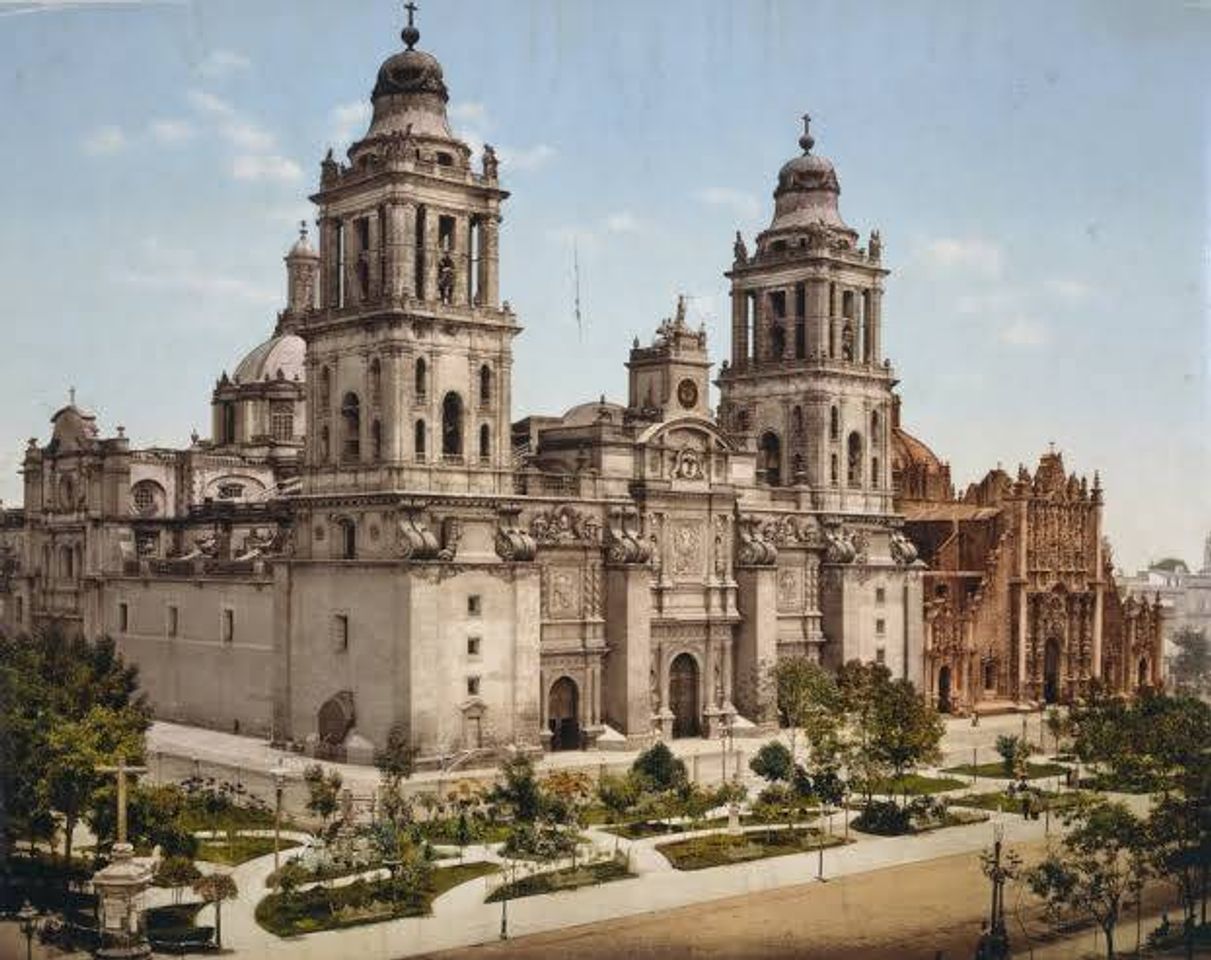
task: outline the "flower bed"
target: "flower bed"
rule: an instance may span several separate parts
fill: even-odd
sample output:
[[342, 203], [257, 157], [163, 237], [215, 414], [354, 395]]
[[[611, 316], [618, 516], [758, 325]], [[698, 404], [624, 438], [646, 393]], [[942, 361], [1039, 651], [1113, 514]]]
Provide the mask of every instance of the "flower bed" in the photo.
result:
[[[1011, 797], [1004, 791], [994, 791], [966, 795], [954, 798], [948, 798], [947, 804], [996, 812], [1021, 813], [1022, 809], [1022, 799], [1020, 795]], [[1084, 795], [1078, 792], [1057, 793], [1048, 791], [1034, 791], [1035, 810], [1050, 808], [1053, 812], [1075, 805]]]
[[780, 856], [811, 852], [846, 843], [842, 838], [810, 828], [779, 828], [747, 832], [737, 835], [718, 833], [657, 845], [656, 849], [678, 870], [697, 870]]
[[513, 899], [577, 889], [582, 887], [631, 878], [636, 875], [629, 871], [625, 859], [614, 859], [571, 868], [535, 874], [505, 885], [492, 892], [485, 902], [491, 903], [506, 899]]
[[[963, 781], [950, 777], [933, 777], [917, 774], [910, 774], [900, 778], [882, 778], [871, 783], [869, 792], [876, 795], [895, 796], [923, 796], [961, 788], [965, 785]], [[867, 792], [863, 784], [855, 784], [854, 792], [860, 795]]]
[[965, 810], [951, 811], [941, 801], [933, 800], [923, 801], [919, 798], [910, 804], [901, 805], [891, 801], [875, 801], [863, 809], [850, 823], [856, 831], [878, 836], [901, 836], [918, 834], [948, 827], [965, 825], [986, 821], [988, 817], [987, 813]]
[[[990, 762], [974, 766], [967, 764], [947, 768], [942, 772], [968, 777], [972, 776], [997, 779], [1018, 779], [1006, 773], [1002, 762]], [[1025, 779], [1038, 779], [1065, 775], [1070, 768], [1061, 764], [1053, 763], [1028, 763], [1025, 767]]]
[[[207, 840], [202, 842], [196, 859], [211, 862], [234, 866], [274, 852], [274, 838], [262, 836], [236, 836], [229, 841], [221, 839]], [[295, 841], [282, 839], [279, 848], [282, 852], [300, 845]]]

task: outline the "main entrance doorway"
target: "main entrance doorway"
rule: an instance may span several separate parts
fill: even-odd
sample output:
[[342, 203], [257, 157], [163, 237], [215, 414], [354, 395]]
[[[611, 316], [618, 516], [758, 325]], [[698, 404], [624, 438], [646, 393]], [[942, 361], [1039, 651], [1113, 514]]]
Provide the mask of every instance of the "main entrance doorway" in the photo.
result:
[[699, 713], [699, 679], [697, 663], [690, 654], [682, 653], [675, 658], [671, 664], [669, 680], [670, 696], [670, 708], [674, 714], [673, 737], [697, 736], [700, 732]]
[[551, 734], [551, 750], [581, 749], [581, 737], [578, 716], [578, 690], [574, 681], [567, 677], [561, 677], [551, 688], [549, 696], [548, 715], [548, 723]]
[[951, 713], [951, 667], [943, 665], [939, 670], [938, 682], [937, 708], [940, 713]]
[[1060, 642], [1058, 638], [1052, 637], [1046, 641], [1044, 663], [1044, 679], [1043, 700], [1049, 704], [1055, 703], [1059, 700], [1060, 690]]

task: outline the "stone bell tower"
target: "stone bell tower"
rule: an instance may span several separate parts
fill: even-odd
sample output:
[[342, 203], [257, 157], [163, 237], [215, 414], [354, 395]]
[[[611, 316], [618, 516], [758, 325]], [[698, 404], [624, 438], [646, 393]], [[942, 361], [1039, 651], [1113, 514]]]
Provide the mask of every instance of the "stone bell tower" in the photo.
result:
[[510, 485], [511, 342], [520, 329], [507, 305], [499, 303], [498, 231], [502, 201], [509, 195], [498, 185], [496, 153], [487, 145], [476, 170], [469, 147], [453, 134], [447, 119], [448, 92], [438, 60], [415, 48], [420, 36], [410, 15], [402, 37], [407, 48], [384, 61], [372, 93], [373, 114], [368, 132], [349, 149], [347, 164], [329, 154], [322, 163], [320, 190], [311, 198], [318, 206], [320, 300], [298, 332], [308, 341], [308, 437], [304, 489], [313, 493], [389, 490], [500, 493]]
[[773, 222], [758, 237], [752, 255], [737, 232], [732, 271], [732, 354], [719, 373], [722, 421], [731, 432], [754, 437], [758, 451], [758, 482], [769, 487], [810, 487], [818, 509], [881, 515], [893, 511], [889, 438], [891, 433], [893, 372], [881, 352], [883, 269], [879, 232], [872, 232], [866, 249], [858, 247], [858, 234], [843, 221], [838, 206], [839, 182], [832, 162], [811, 152], [814, 145], [806, 116], [801, 155], [785, 164], [778, 175]]

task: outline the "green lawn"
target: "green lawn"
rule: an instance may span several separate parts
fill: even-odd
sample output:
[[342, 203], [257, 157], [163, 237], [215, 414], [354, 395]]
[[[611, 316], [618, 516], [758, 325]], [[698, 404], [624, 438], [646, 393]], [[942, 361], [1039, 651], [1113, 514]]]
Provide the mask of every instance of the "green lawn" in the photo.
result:
[[841, 837], [824, 834], [814, 829], [789, 829], [782, 828], [734, 835], [719, 833], [657, 845], [656, 849], [667, 858], [675, 869], [687, 871], [746, 862], [773, 857], [816, 851], [822, 846], [826, 848], [841, 845], [845, 842]]
[[1106, 772], [1090, 777], [1082, 777], [1078, 785], [1083, 789], [1104, 792], [1113, 792], [1142, 795], [1151, 792], [1147, 785], [1123, 779]]
[[[951, 805], [999, 812], [1020, 813], [1022, 809], [1020, 797], [1010, 798], [1004, 791], [992, 791], [961, 796], [946, 801]], [[1084, 794], [1077, 792], [1056, 793], [1049, 791], [1042, 791], [1042, 809], [1047, 806], [1054, 812], [1070, 807], [1079, 801]]]
[[385, 921], [402, 917], [429, 915], [434, 898], [460, 884], [499, 871], [499, 865], [485, 862], [475, 862], [434, 869], [427, 888], [421, 893], [394, 901], [388, 881], [367, 882], [361, 879], [345, 886], [332, 888], [318, 887], [286, 897], [279, 893], [269, 894], [257, 905], [255, 916], [260, 926], [272, 933], [284, 937]]
[[[1009, 779], [1001, 762], [982, 763], [974, 767], [970, 763], [944, 769], [944, 773], [970, 777]], [[1033, 763], [1027, 762], [1025, 772], [1026, 779], [1037, 779], [1064, 775], [1069, 768], [1060, 764], [1052, 763]]]
[[[965, 785], [963, 781], [950, 777], [931, 777], [918, 774], [911, 774], [898, 778], [883, 778], [873, 782], [870, 792], [875, 795], [896, 796], [915, 796], [933, 794], [961, 788]], [[866, 792], [860, 784], [855, 784], [854, 794], [862, 794]]]
[[[727, 826], [728, 817], [715, 817], [697, 822], [676, 822], [668, 823], [657, 820], [642, 820], [614, 826], [603, 827], [602, 831], [630, 840], [637, 840], [655, 836], [672, 835], [703, 830], [719, 829]], [[771, 811], [767, 813], [745, 813], [740, 816], [741, 826], [762, 825], [785, 825], [788, 821], [784, 815]], [[810, 808], [809, 812], [795, 814], [794, 824], [798, 826], [813, 822], [817, 817], [817, 808]]]
[[492, 893], [485, 901], [490, 903], [508, 899], [515, 899], [570, 890], [633, 877], [624, 860], [611, 860], [578, 867], [574, 870], [570, 868], [533, 875], [503, 886]]
[[[417, 824], [417, 829], [421, 837], [433, 844], [447, 846], [458, 846], [457, 818], [446, 818], [439, 820], [427, 821]], [[475, 824], [479, 832], [471, 842], [478, 844], [490, 844], [504, 842], [509, 832], [509, 826], [504, 824], [493, 824], [476, 819]]]
[[[236, 836], [229, 841], [221, 840], [204, 840], [200, 845], [198, 855], [196, 859], [211, 862], [234, 866], [274, 852], [274, 837], [254, 837]], [[279, 848], [282, 852], [299, 846], [298, 842], [282, 839]]]

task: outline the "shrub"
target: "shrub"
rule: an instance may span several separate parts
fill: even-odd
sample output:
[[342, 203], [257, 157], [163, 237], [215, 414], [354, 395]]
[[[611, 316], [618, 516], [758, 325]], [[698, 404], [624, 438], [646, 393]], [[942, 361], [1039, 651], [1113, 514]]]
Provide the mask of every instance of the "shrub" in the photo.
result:
[[751, 770], [757, 775], [770, 782], [785, 782], [791, 780], [795, 767], [790, 750], [782, 743], [775, 740], [767, 743], [762, 746], [749, 764]]
[[676, 789], [688, 781], [688, 775], [684, 762], [674, 756], [665, 743], [659, 742], [638, 756], [632, 766], [632, 770], [641, 780], [646, 788], [655, 791]]
[[1002, 759], [1002, 765], [1006, 776], [1011, 778], [1017, 775], [1019, 765], [1024, 763], [1032, 751], [1031, 745], [1021, 737], [1010, 735], [1001, 735], [997, 737], [995, 749]]
[[912, 806], [902, 807], [892, 801], [879, 800], [870, 802], [852, 822], [855, 828], [864, 832], [882, 836], [895, 836], [912, 832]]

